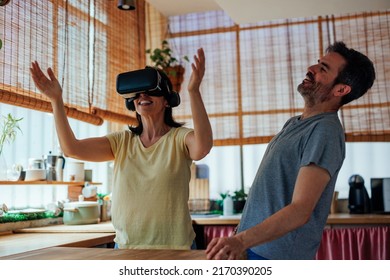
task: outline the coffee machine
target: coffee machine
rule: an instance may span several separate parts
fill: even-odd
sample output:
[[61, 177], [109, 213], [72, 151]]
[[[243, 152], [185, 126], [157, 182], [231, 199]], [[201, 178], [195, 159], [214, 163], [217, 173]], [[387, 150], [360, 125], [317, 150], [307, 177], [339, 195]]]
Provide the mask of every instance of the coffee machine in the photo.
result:
[[348, 207], [350, 211], [351, 214], [360, 214], [369, 213], [371, 212], [370, 201], [367, 191], [364, 184], [364, 180], [360, 175], [354, 174], [356, 175], [352, 175], [349, 179], [349, 185], [350, 187], [349, 192]]
[[390, 214], [390, 178], [371, 178], [371, 207], [372, 213], [389, 214]]

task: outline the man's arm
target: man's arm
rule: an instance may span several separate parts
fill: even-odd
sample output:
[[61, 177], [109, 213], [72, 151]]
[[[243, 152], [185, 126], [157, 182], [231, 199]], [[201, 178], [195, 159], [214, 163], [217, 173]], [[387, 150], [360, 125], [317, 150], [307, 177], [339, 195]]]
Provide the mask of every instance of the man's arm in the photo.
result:
[[322, 193], [331, 178], [328, 171], [314, 164], [309, 165], [301, 168], [298, 174], [291, 203], [269, 217], [261, 223], [253, 227], [234, 236], [226, 238], [214, 238], [208, 246], [206, 251], [208, 259], [237, 259], [244, 253], [246, 249], [274, 240], [303, 225], [310, 219], [311, 214], [315, 207]]

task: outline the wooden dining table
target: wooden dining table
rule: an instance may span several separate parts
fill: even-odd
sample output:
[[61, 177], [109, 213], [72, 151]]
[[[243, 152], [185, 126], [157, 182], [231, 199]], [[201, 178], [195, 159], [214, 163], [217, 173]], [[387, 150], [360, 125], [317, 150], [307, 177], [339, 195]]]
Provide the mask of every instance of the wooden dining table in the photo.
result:
[[0, 260], [206, 260], [206, 254], [204, 250], [148, 250], [144, 249], [140, 250], [130, 249], [119, 249], [97, 248], [64, 247], [51, 247], [49, 248], [41, 249], [17, 254], [0, 257]]

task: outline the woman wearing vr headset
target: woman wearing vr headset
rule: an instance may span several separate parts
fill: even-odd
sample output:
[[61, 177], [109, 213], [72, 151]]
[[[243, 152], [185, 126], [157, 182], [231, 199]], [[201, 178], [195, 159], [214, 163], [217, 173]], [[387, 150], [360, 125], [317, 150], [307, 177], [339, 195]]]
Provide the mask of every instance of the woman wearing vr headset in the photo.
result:
[[114, 172], [112, 202], [112, 222], [116, 231], [115, 243], [117, 248], [170, 249], [190, 249], [195, 237], [188, 207], [190, 168], [193, 160], [200, 160], [208, 154], [212, 146], [212, 129], [201, 96], [200, 87], [205, 71], [205, 56], [202, 47], [194, 57], [194, 63], [191, 64], [192, 72], [188, 85], [194, 129], [183, 127], [172, 119], [172, 107], [179, 105], [178, 95], [172, 91], [172, 86], [167, 76], [161, 72], [161, 90], [140, 93], [125, 103], [128, 108], [136, 111], [139, 125], [128, 130], [114, 133], [101, 137], [81, 139], [76, 138], [69, 124], [64, 108], [62, 89], [51, 68], [47, 68], [48, 78], [42, 71], [37, 62], [33, 62], [30, 69], [33, 81], [38, 89], [50, 99], [52, 105], [56, 128], [62, 150], [66, 156], [81, 160], [98, 162], [114, 160]]

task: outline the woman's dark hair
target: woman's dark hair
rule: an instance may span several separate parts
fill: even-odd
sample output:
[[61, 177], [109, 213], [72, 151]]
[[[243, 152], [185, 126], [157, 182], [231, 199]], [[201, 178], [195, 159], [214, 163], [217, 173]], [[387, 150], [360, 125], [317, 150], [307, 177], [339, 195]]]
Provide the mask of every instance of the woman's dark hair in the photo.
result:
[[[164, 123], [171, 127], [179, 127], [183, 126], [183, 123], [179, 123], [174, 120], [173, 117], [172, 113], [172, 109], [171, 107], [167, 107], [165, 108], [164, 117]], [[138, 121], [138, 126], [134, 127], [133, 126], [129, 126], [129, 129], [134, 133], [137, 135], [141, 135], [141, 134], [143, 131], [143, 126], [141, 116], [137, 113], [136, 112], [136, 117]]]
[[375, 70], [372, 61], [368, 57], [361, 53], [351, 48], [347, 48], [344, 42], [335, 42], [334, 44], [329, 46], [326, 51], [327, 53], [331, 52], [335, 52], [343, 56], [346, 61], [345, 67], [341, 70], [336, 79], [335, 84], [341, 83], [351, 86], [351, 92], [343, 96], [341, 101], [341, 105], [344, 105], [354, 100], [359, 98], [367, 92], [372, 86], [374, 82], [375, 78]]
[[[170, 106], [165, 108], [164, 115], [164, 123], [171, 127], [179, 127], [183, 126], [183, 123], [179, 123], [174, 120], [173, 117], [172, 110], [172, 106], [171, 108]], [[162, 79], [162, 84], [166, 84], [168, 87], [168, 91], [164, 91], [164, 98], [168, 100], [169, 96], [169, 94], [172, 94], [173, 88], [172, 84], [169, 78], [164, 71], [158, 69]], [[129, 126], [130, 130], [137, 135], [141, 135], [143, 131], [143, 127], [142, 120], [141, 116], [136, 112], [136, 118], [138, 122], [138, 126]]]

